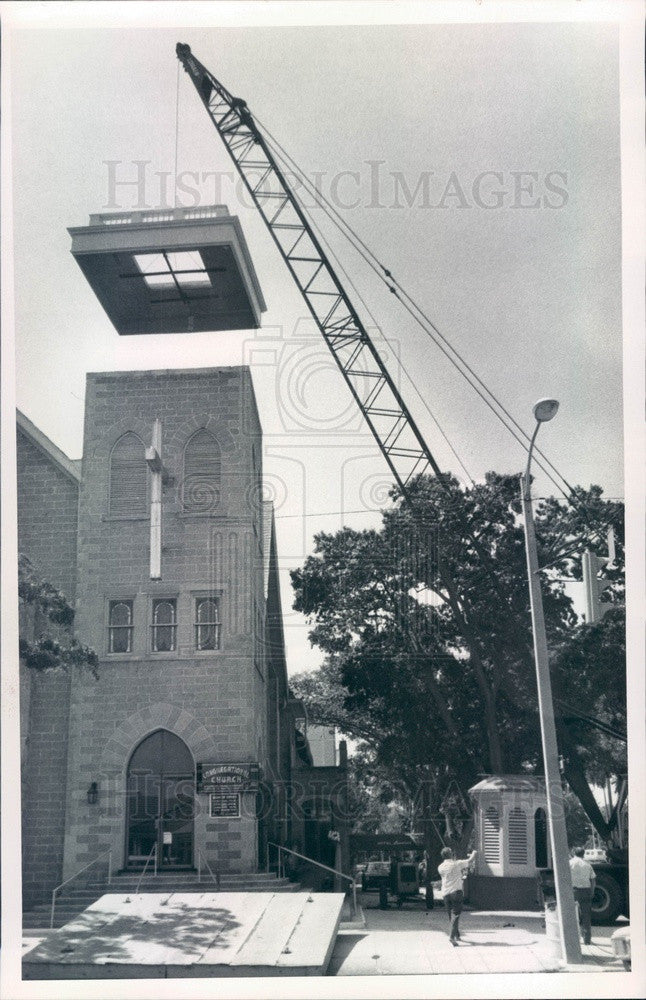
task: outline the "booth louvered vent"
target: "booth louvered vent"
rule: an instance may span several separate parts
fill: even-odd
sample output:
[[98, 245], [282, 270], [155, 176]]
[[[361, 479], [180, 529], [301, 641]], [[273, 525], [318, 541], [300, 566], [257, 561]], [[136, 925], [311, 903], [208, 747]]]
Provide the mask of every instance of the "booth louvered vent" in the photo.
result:
[[221, 462], [219, 445], [213, 436], [206, 430], [199, 430], [187, 443], [184, 454], [183, 505], [184, 510], [205, 513], [215, 509], [219, 505], [220, 493]]
[[489, 806], [484, 814], [483, 829], [483, 840], [484, 856], [486, 861], [492, 863], [498, 863], [500, 860], [500, 823], [499, 812], [497, 808], [493, 806]]
[[109, 511], [112, 516], [123, 517], [142, 516], [146, 515], [147, 487], [147, 470], [144, 445], [134, 432], [127, 432], [114, 446], [111, 457], [110, 472], [110, 488]]
[[515, 865], [527, 865], [527, 826], [525, 813], [520, 808], [516, 807], [509, 812], [509, 863]]

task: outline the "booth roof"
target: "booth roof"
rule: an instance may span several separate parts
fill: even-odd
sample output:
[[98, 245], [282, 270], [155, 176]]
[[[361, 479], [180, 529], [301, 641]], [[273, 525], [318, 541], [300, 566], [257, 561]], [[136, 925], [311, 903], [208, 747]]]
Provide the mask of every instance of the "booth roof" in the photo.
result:
[[487, 792], [530, 792], [545, 793], [545, 781], [543, 776], [516, 774], [510, 775], [489, 775], [468, 790], [470, 795], [477, 795]]

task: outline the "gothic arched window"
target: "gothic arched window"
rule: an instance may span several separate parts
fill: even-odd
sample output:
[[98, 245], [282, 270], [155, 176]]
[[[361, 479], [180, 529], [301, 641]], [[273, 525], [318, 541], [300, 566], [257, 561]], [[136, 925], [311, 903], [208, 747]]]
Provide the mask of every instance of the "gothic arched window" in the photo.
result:
[[215, 598], [198, 598], [196, 602], [195, 643], [197, 650], [217, 650], [220, 646], [220, 625], [218, 603]]
[[109, 514], [117, 517], [145, 516], [147, 500], [147, 467], [145, 459], [145, 448], [139, 437], [134, 432], [127, 432], [117, 441], [112, 450], [110, 461], [110, 479]]
[[152, 652], [168, 652], [176, 650], [177, 608], [175, 599], [159, 599], [152, 602]]
[[109, 653], [132, 653], [133, 617], [133, 600], [118, 600], [109, 602]]
[[196, 432], [187, 443], [184, 452], [184, 471], [182, 491], [182, 506], [185, 511], [208, 512], [217, 508], [220, 500], [221, 458], [219, 444], [207, 430], [203, 429]]

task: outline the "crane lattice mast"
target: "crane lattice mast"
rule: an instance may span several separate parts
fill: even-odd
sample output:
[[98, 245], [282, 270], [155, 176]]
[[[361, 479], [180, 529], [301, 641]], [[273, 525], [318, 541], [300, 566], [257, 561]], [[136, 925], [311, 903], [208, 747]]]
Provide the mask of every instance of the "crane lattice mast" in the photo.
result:
[[361, 320], [352, 304], [244, 101], [233, 96], [192, 54], [189, 46], [179, 42], [176, 48], [177, 55], [194, 84], [207, 111], [265, 222], [315, 321], [403, 494], [414, 477], [427, 473], [442, 474]]

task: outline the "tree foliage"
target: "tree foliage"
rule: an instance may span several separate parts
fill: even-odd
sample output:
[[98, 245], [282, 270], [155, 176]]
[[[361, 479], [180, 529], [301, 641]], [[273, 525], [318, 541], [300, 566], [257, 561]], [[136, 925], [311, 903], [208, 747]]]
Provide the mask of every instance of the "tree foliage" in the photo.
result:
[[417, 813], [415, 797], [404, 781], [394, 781], [391, 772], [378, 762], [374, 753], [364, 744], [348, 759], [348, 816], [352, 831], [358, 833], [407, 833], [413, 830]]
[[98, 657], [94, 650], [78, 641], [71, 632], [74, 619], [74, 610], [63, 593], [38, 575], [27, 557], [21, 554], [19, 558], [19, 599], [23, 610], [30, 609], [32, 613], [27, 624], [26, 615], [21, 615], [19, 646], [20, 656], [28, 668], [38, 671], [61, 669], [66, 670], [75, 665], [90, 670], [94, 677], [98, 677]]
[[[410, 486], [411, 505], [393, 492], [394, 505], [384, 513], [381, 530], [355, 531], [348, 528], [315, 536], [315, 552], [292, 576], [296, 609], [307, 615], [312, 625], [310, 640], [329, 655], [322, 670], [298, 681], [310, 714], [319, 704], [328, 724], [335, 723], [349, 735], [367, 741], [382, 763], [411, 775], [428, 775], [430, 762], [435, 780], [456, 778], [462, 788], [484, 771], [501, 773], [536, 769], [541, 758], [524, 538], [517, 477], [489, 473], [484, 482], [463, 490], [453, 478], [419, 478]], [[612, 600], [622, 601], [623, 508], [603, 500], [599, 487], [575, 490], [573, 505], [550, 498], [536, 503], [535, 516], [548, 642], [555, 655], [553, 668], [558, 689], [583, 695], [591, 715], [601, 711], [617, 725], [625, 701], [620, 690], [625, 672], [621, 612], [615, 612], [596, 627], [580, 626], [563, 581], [580, 579], [580, 557], [585, 547], [603, 553], [608, 525], [614, 525], [617, 542], [617, 566], [612, 580]], [[578, 730], [575, 734], [590, 760], [594, 753], [616, 768], [617, 752], [609, 753], [603, 736]]]
[[[578, 748], [587, 773], [601, 785], [607, 774], [621, 775], [626, 773], [627, 702], [626, 698], [625, 647], [626, 622], [624, 608], [619, 606], [606, 614], [602, 620], [593, 624], [580, 626], [569, 639], [555, 651], [553, 672], [555, 678], [554, 691], [558, 707], [567, 721], [569, 731]], [[606, 731], [595, 729], [591, 739], [589, 720], [591, 716], [607, 727]]]

